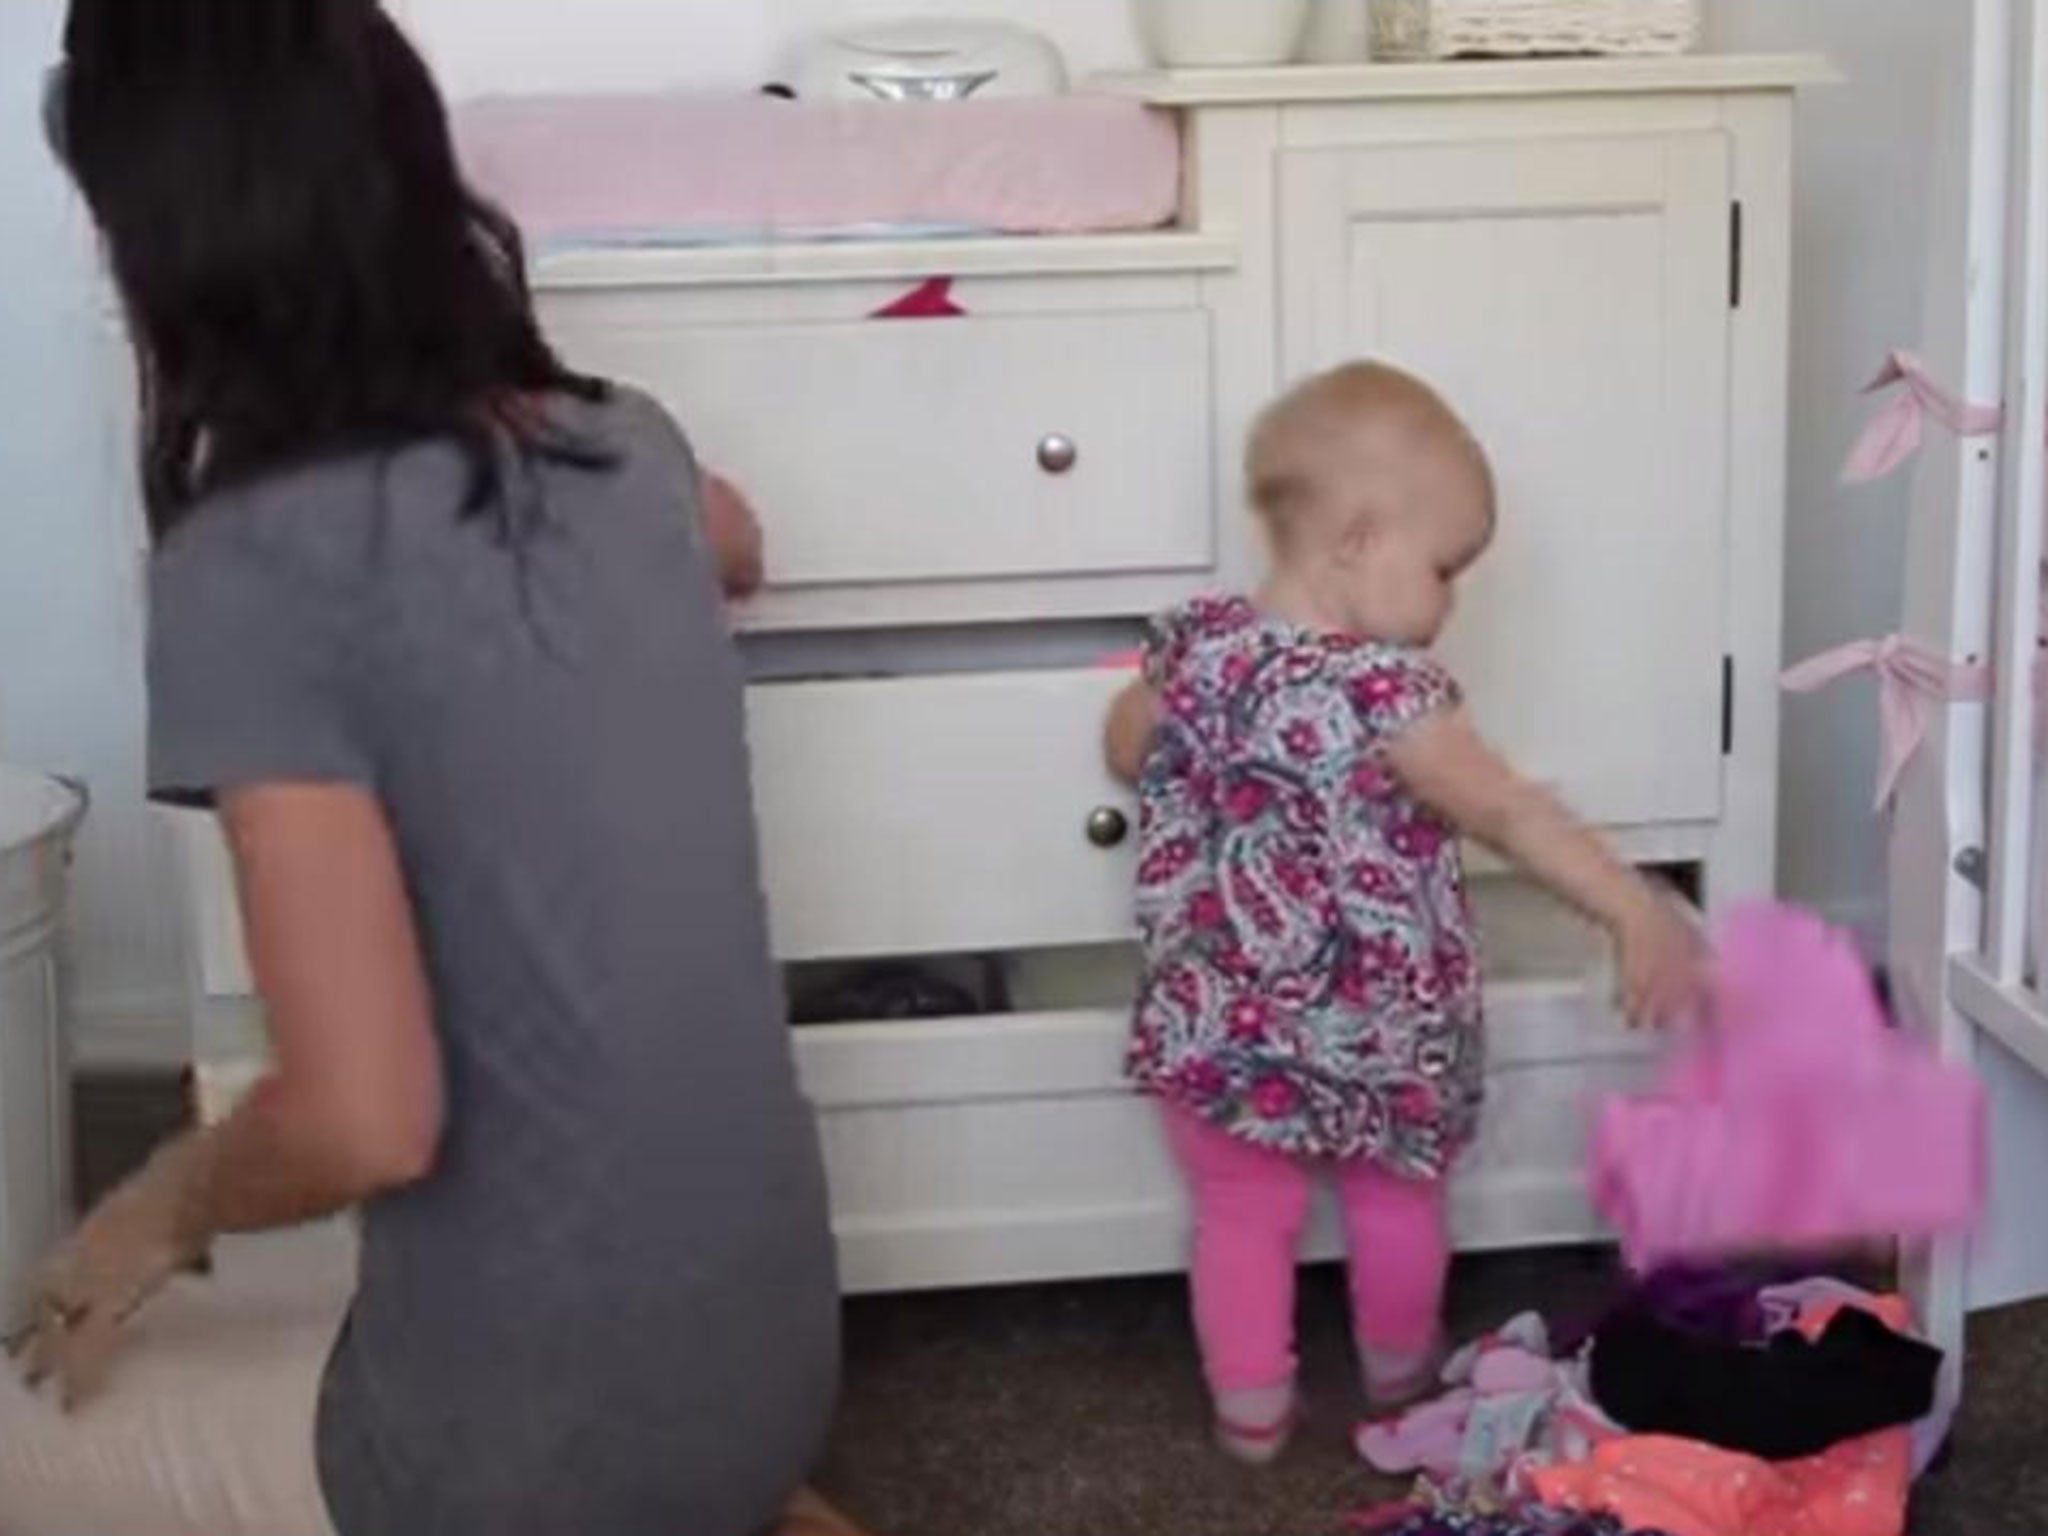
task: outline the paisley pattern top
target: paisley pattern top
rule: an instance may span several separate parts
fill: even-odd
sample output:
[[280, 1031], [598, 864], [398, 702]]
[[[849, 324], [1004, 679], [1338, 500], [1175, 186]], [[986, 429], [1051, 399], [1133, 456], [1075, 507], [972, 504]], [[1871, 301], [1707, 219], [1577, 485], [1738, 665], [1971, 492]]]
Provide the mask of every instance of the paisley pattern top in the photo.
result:
[[1163, 701], [1163, 722], [1142, 777], [1138, 911], [1146, 963], [1127, 1066], [1135, 1082], [1253, 1143], [1298, 1156], [1374, 1160], [1407, 1177], [1440, 1178], [1474, 1129], [1483, 1081], [1482, 1008], [1476, 944], [1457, 840], [1447, 825], [1403, 790], [1385, 764], [1386, 746], [1419, 719], [1457, 703], [1458, 686], [1437, 662], [1414, 648], [1310, 631], [1264, 615], [1242, 598], [1201, 598], [1159, 620], [1145, 655], [1146, 676]]

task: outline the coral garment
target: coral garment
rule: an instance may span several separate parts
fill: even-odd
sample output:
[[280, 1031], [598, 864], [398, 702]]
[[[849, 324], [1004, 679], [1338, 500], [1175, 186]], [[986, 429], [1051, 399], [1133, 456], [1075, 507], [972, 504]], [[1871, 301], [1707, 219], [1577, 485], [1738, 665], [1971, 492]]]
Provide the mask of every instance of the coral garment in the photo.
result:
[[[1630, 1436], [1597, 1445], [1586, 1461], [1536, 1470], [1529, 1475], [1536, 1497], [1547, 1505], [1612, 1514], [1632, 1529], [1656, 1529], [1677, 1536], [1904, 1536], [1913, 1457], [1912, 1432], [1902, 1427], [1842, 1443], [1815, 1457], [1776, 1464], [1692, 1441], [1660, 1436]], [[1913, 1317], [1903, 1299], [1887, 1296], [1869, 1308], [1896, 1332], [1910, 1332]], [[1828, 1301], [1802, 1315], [1798, 1327], [1810, 1340], [1819, 1338], [1840, 1307]]]

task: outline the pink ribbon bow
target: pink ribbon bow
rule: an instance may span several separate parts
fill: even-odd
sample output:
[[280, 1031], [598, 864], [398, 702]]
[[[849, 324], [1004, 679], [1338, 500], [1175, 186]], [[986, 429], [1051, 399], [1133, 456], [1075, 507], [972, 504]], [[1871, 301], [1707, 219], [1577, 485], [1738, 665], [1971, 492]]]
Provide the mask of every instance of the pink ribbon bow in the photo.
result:
[[1872, 671], [1878, 679], [1881, 723], [1881, 746], [1876, 808], [1883, 812], [1891, 806], [1904, 771], [1926, 738], [1934, 704], [1985, 699], [1990, 691], [1989, 667], [1955, 663], [1908, 636], [1894, 635], [1886, 638], [1853, 642], [1814, 657], [1787, 670], [1781, 677], [1782, 686], [1793, 693], [1810, 694], [1857, 672]]
[[1844, 481], [1855, 485], [1883, 478], [1912, 457], [1922, 444], [1925, 423], [1930, 417], [1961, 437], [1978, 437], [1997, 433], [2003, 423], [2003, 408], [1964, 400], [1932, 380], [1919, 356], [1907, 351], [1894, 351], [1864, 394], [1877, 394], [1902, 384], [1906, 387], [1884, 405], [1859, 436], [1841, 473]]

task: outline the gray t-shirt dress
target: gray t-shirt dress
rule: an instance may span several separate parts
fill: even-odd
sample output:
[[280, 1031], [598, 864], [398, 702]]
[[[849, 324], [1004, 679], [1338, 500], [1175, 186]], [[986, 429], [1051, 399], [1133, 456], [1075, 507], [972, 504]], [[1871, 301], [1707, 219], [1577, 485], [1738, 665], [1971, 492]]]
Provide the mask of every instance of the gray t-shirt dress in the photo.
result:
[[612, 448], [617, 467], [510, 466], [503, 505], [462, 518], [469, 468], [450, 444], [328, 461], [217, 496], [176, 530], [154, 558], [149, 664], [152, 791], [187, 804], [253, 781], [343, 781], [375, 792], [394, 826], [429, 968], [446, 1079], [446, 1139], [432, 1177], [365, 1210], [358, 1295], [326, 1373], [316, 1438], [322, 1487], [340, 1536], [752, 1536], [768, 1524], [820, 1448], [836, 1384], [838, 1303], [816, 1129], [796, 1086], [779, 985], [769, 960], [743, 732], [742, 675], [697, 523], [696, 467], [676, 427], [645, 398], [619, 391], [607, 404], [556, 403], [557, 424]]

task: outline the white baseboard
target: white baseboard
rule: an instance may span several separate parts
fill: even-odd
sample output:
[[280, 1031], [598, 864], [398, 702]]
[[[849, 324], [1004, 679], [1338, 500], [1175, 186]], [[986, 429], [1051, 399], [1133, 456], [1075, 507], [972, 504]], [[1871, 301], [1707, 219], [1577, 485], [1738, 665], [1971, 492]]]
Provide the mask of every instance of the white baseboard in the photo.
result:
[[191, 1018], [183, 998], [117, 997], [73, 998], [67, 1010], [74, 1070], [89, 1072], [180, 1072], [190, 1065], [193, 1055]]

